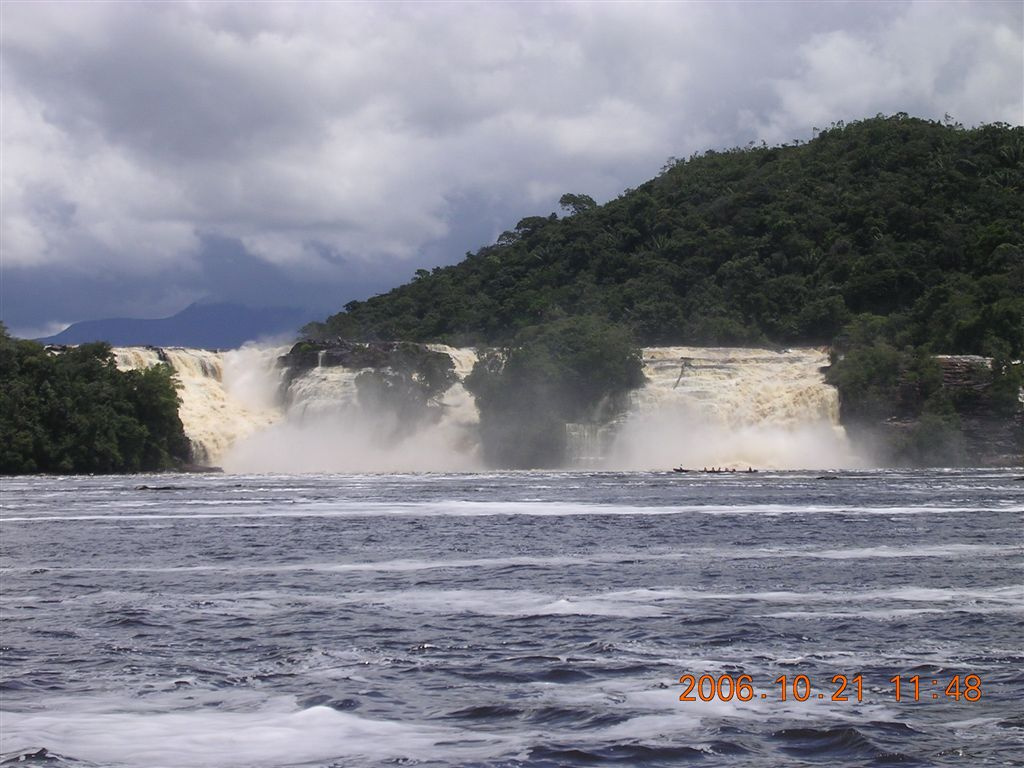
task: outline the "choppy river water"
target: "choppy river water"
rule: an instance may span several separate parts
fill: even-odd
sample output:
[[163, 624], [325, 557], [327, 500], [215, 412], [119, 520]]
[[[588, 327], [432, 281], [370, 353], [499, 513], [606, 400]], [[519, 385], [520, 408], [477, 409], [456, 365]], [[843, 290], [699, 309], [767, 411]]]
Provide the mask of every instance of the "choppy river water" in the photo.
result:
[[35, 753], [80, 766], [341, 766], [826, 765], [1024, 765], [1024, 485], [1017, 470], [927, 472], [768, 473], [725, 475], [645, 473], [496, 473], [448, 475], [158, 476], [3, 479], [0, 524], [0, 750], [5, 760]]

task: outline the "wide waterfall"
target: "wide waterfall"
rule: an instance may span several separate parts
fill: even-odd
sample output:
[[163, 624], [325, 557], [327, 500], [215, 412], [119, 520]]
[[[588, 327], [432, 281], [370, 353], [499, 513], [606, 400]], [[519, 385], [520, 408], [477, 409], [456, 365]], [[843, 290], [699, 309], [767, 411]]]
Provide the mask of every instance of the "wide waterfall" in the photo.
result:
[[461, 383], [476, 362], [476, 352], [431, 344], [432, 349], [450, 356], [458, 380], [436, 401], [436, 419], [410, 425], [404, 422], [401, 416], [388, 408], [360, 403], [357, 378], [364, 370], [324, 364], [301, 373], [280, 391], [282, 418], [273, 426], [238, 442], [221, 460], [227, 471], [250, 472], [365, 472], [454, 471], [479, 469], [477, 437], [478, 410]]
[[[220, 465], [230, 472], [440, 471], [480, 469], [476, 404], [462, 384], [477, 359], [476, 351], [429, 344], [429, 349], [450, 356], [457, 381], [433, 404], [435, 417], [411, 427], [397, 413], [360, 404], [357, 380], [361, 370], [323, 364], [288, 376], [277, 360], [288, 349], [250, 346], [223, 352], [170, 348], [115, 348], [119, 368], [142, 368], [164, 361], [172, 366], [180, 382], [181, 417], [198, 462]], [[856, 466], [839, 421], [837, 391], [825, 383], [821, 369], [829, 363], [824, 349], [796, 349], [779, 352], [763, 349], [666, 347], [643, 350], [646, 385], [632, 394], [627, 410], [609, 423], [567, 425], [571, 459], [576, 466], [611, 469], [664, 469], [680, 463], [688, 467], [823, 468]]]
[[334, 366], [318, 366], [289, 379], [277, 360], [288, 348], [250, 346], [223, 352], [178, 348], [131, 347], [114, 349], [116, 363], [120, 369], [139, 369], [162, 363], [170, 364], [179, 380], [180, 414], [197, 462], [220, 466], [231, 472], [451, 471], [479, 468], [476, 428], [479, 416], [472, 397], [461, 384], [476, 362], [476, 351], [431, 344], [429, 349], [450, 355], [457, 380], [437, 402], [440, 419], [407, 430], [396, 414], [383, 409], [369, 409], [359, 402], [356, 379], [363, 370]]
[[746, 348], [665, 347], [644, 349], [644, 372], [649, 382], [633, 394], [629, 411], [615, 426], [604, 459], [605, 465], [629, 470], [682, 464], [685, 468], [820, 468], [849, 467], [857, 464], [839, 421], [838, 391], [826, 384], [821, 370], [829, 364], [826, 348], [800, 348], [780, 351]]

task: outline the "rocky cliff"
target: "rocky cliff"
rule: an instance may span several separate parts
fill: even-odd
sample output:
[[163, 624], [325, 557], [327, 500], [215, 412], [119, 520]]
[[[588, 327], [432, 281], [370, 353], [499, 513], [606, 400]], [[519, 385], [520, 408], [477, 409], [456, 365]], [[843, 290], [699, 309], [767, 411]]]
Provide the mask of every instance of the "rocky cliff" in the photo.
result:
[[889, 416], [876, 430], [861, 423], [849, 430], [857, 439], [878, 441], [882, 444], [876, 447], [885, 463], [922, 463], [926, 465], [1024, 466], [1024, 392], [1006, 394], [994, 386], [991, 358], [973, 355], [939, 355], [934, 358], [941, 370], [941, 390], [954, 410], [941, 419], [934, 414], [914, 415], [905, 412]]

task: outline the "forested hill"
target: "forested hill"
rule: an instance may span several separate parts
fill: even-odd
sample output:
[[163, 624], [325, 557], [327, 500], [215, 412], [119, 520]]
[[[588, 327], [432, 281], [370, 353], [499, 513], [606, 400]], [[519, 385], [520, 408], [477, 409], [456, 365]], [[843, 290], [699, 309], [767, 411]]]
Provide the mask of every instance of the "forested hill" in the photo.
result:
[[191, 449], [178, 414], [179, 403], [173, 371], [168, 365], [160, 365], [141, 371], [118, 371], [111, 347], [103, 341], [55, 350], [32, 341], [12, 338], [0, 322], [0, 475], [36, 473], [76, 474], [117, 473], [179, 469], [189, 464]]
[[658, 177], [600, 207], [582, 193], [562, 196], [563, 216], [531, 216], [455, 266], [419, 271], [414, 281], [369, 300], [347, 304], [344, 311], [304, 329], [310, 337], [502, 343], [522, 329], [566, 317], [591, 315], [631, 329], [638, 342], [648, 344], [829, 343], [846, 335], [869, 334], [901, 348], [909, 346], [936, 352], [1020, 356], [1024, 349], [1024, 128], [993, 124], [971, 129], [899, 115], [830, 126], [810, 142], [705, 153], [669, 163]]

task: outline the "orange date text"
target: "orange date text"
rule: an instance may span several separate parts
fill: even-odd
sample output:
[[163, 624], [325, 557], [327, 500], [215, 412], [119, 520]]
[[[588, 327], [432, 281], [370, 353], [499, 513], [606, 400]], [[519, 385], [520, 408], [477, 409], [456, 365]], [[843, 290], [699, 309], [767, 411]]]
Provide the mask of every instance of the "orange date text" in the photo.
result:
[[[834, 702], [863, 701], [865, 686], [862, 674], [849, 675], [834, 674], [824, 687], [814, 684], [807, 675], [780, 675], [764, 687], [756, 685], [751, 675], [743, 674], [702, 675], [684, 674], [678, 680], [684, 688], [678, 699], [684, 702], [736, 701], [747, 702], [756, 700], [789, 701], [829, 700]], [[982, 698], [982, 681], [976, 673], [940, 679], [917, 675], [906, 677], [898, 675], [888, 679], [890, 686], [882, 692], [897, 702], [931, 700], [949, 700], [975, 702]]]

